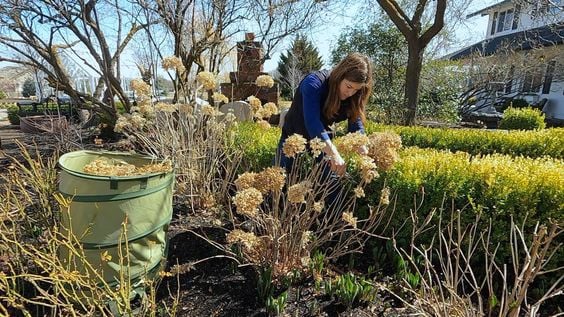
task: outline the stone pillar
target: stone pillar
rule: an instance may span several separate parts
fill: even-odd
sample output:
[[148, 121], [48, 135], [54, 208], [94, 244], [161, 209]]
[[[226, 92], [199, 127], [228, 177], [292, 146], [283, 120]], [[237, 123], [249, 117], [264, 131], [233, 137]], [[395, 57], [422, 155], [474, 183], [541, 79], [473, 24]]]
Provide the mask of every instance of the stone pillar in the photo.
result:
[[256, 78], [261, 75], [267, 75], [263, 70], [263, 62], [262, 64], [263, 54], [260, 42], [253, 41], [255, 37], [253, 33], [245, 33], [245, 40], [237, 43], [237, 71], [229, 73], [230, 83], [222, 83], [220, 88], [222, 93], [228, 97], [231, 101], [246, 100], [249, 96], [253, 95], [258, 98], [264, 103], [271, 102], [278, 104], [279, 98], [279, 88], [276, 82], [272, 88], [260, 87], [255, 85]]

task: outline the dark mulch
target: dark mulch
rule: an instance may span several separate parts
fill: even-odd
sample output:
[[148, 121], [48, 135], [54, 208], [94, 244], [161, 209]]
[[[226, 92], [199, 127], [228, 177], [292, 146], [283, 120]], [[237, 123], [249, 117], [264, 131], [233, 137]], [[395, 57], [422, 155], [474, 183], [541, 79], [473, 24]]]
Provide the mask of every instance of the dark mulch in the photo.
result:
[[[223, 252], [214, 247], [206, 239], [221, 243], [225, 240], [225, 229], [211, 226], [205, 216], [193, 214], [178, 216], [179, 210], [175, 208], [175, 219], [169, 231], [170, 238], [168, 245], [167, 272], [173, 265], [183, 265], [187, 268], [187, 272], [171, 277], [163, 278], [157, 290], [157, 301], [166, 303], [167, 308], [173, 305], [173, 295], [178, 298], [178, 316], [268, 316], [264, 307], [259, 301], [256, 286], [257, 274], [251, 266], [239, 266], [235, 260], [224, 256]], [[374, 303], [349, 309], [332, 298], [316, 290], [310, 278], [290, 287], [284, 316], [403, 316], [407, 315], [390, 294], [382, 292]]]

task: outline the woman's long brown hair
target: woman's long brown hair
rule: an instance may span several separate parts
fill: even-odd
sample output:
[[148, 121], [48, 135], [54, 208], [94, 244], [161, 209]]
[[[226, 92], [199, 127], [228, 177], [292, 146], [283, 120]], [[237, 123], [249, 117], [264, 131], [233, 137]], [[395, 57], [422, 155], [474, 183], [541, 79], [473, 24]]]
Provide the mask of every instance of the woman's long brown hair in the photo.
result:
[[363, 122], [365, 121], [365, 106], [371, 94], [373, 86], [372, 67], [369, 58], [365, 55], [358, 53], [351, 53], [344, 58], [331, 72], [329, 78], [329, 87], [328, 96], [325, 103], [323, 112], [326, 118], [334, 118], [340, 109], [341, 101], [338, 94], [339, 83], [344, 79], [354, 82], [363, 84], [362, 88], [350, 98], [351, 107], [347, 117], [353, 121], [360, 117]]

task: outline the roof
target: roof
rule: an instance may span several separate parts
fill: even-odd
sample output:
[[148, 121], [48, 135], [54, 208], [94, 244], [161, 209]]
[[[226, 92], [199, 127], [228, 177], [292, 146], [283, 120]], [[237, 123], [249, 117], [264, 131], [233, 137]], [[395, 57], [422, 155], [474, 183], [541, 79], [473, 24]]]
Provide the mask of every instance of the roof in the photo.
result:
[[483, 56], [492, 55], [502, 47], [506, 45], [515, 50], [528, 50], [533, 48], [564, 44], [564, 23], [557, 23], [549, 25], [522, 31], [512, 33], [492, 38], [486, 39], [470, 46], [462, 49], [446, 57], [446, 59], [455, 60], [464, 58], [474, 53], [479, 53]]
[[509, 3], [512, 3], [512, 0], [505, 0], [489, 6], [480, 10], [470, 14], [466, 16], [466, 18], [470, 18], [479, 15], [483, 16], [489, 13], [488, 12], [488, 11], [495, 8], [503, 6]]

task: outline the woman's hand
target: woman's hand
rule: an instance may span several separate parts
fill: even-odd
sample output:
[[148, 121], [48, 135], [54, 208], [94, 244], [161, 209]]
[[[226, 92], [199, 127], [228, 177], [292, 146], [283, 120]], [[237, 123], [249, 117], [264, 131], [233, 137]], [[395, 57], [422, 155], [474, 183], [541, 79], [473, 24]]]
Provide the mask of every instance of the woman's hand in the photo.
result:
[[344, 160], [341, 156], [336, 148], [332, 143], [330, 140], [325, 140], [326, 145], [323, 151], [324, 151], [330, 161], [330, 167], [333, 172], [340, 176], [344, 175], [346, 171], [346, 164]]

